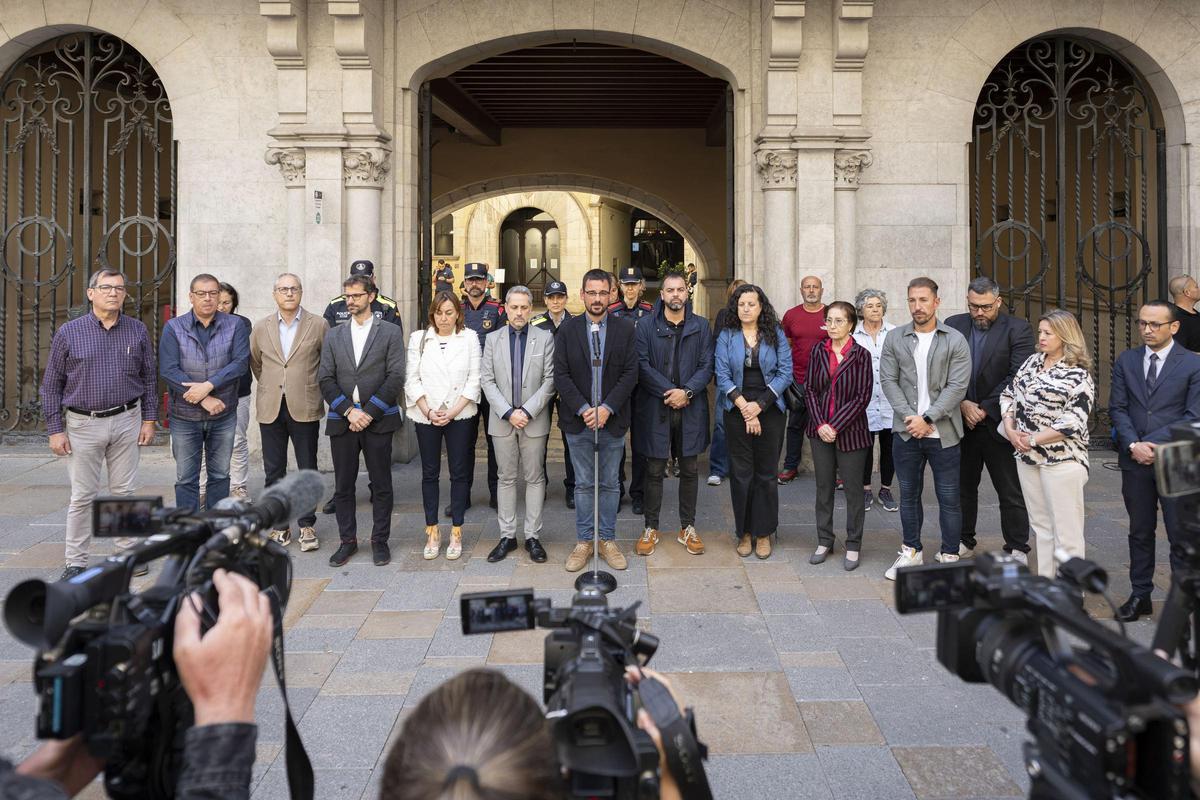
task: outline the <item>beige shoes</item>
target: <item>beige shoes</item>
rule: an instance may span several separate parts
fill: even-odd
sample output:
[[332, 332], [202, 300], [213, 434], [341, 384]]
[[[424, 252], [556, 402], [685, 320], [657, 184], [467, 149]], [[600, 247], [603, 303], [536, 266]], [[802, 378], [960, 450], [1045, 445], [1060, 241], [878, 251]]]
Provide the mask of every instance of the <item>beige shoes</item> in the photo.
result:
[[772, 552], [771, 536], [762, 536], [757, 541], [755, 551], [757, 558], [761, 559], [765, 559], [769, 558]]
[[592, 553], [592, 543], [580, 541], [575, 546], [566, 560], [565, 567], [566, 571], [571, 572], [578, 572], [584, 567]]
[[599, 549], [600, 555], [609, 566], [617, 570], [623, 570], [627, 568], [627, 562], [625, 556], [622, 554], [615, 541], [604, 540], [600, 542]]
[[736, 551], [739, 556], [744, 558], [749, 556], [753, 550], [753, 546], [751, 537], [748, 533], [740, 536]]
[[277, 543], [282, 547], [286, 547], [290, 545], [292, 539], [290, 529], [283, 530], [271, 530], [269, 534], [269, 538]]
[[689, 525], [681, 530], [677, 540], [680, 544], [684, 545], [687, 550], [690, 554], [697, 555], [704, 553], [704, 544], [693, 526]]
[[453, 526], [451, 532], [451, 539], [446, 550], [446, 556], [447, 560], [456, 560], [462, 555], [462, 530], [460, 526]]
[[302, 552], [314, 551], [319, 549], [319, 542], [314, 528], [310, 526], [300, 528], [299, 539], [299, 547]]
[[425, 529], [425, 533], [427, 538], [427, 542], [423, 550], [423, 559], [430, 560], [436, 559], [439, 553], [440, 545], [440, 534], [437, 525], [428, 525]]

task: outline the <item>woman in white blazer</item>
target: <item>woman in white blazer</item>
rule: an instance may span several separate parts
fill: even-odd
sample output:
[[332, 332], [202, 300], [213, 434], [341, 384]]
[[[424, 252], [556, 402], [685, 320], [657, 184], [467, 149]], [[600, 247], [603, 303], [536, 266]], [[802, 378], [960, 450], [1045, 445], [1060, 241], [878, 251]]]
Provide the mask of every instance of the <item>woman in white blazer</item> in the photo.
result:
[[408, 414], [415, 423], [422, 466], [422, 495], [426, 524], [427, 542], [423, 552], [425, 559], [436, 559], [440, 548], [440, 534], [438, 528], [439, 485], [443, 439], [450, 473], [451, 537], [446, 550], [447, 559], [454, 560], [460, 557], [462, 549], [462, 525], [469, 492], [468, 483], [473, 463], [472, 417], [476, 415], [481, 394], [480, 381], [481, 353], [477, 333], [466, 329], [461, 301], [449, 292], [440, 290], [435, 296], [428, 315], [429, 327], [411, 334], [408, 346], [405, 390]]

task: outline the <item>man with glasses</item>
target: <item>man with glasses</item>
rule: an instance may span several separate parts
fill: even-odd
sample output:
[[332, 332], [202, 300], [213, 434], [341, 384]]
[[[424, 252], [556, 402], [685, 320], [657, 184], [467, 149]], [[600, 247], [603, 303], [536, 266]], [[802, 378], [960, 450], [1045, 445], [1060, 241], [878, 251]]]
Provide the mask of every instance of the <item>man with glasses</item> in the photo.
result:
[[1172, 338], [1180, 331], [1173, 307], [1162, 300], [1143, 304], [1136, 319], [1145, 345], [1122, 352], [1114, 364], [1111, 381], [1110, 412], [1116, 437], [1124, 503], [1129, 517], [1129, 535], [1131, 596], [1118, 610], [1117, 617], [1127, 623], [1152, 613], [1151, 599], [1158, 511], [1160, 505], [1170, 547], [1170, 563], [1173, 571], [1182, 567], [1179, 548], [1183, 537], [1175, 501], [1161, 496], [1154, 468], [1157, 446], [1172, 440], [1171, 425], [1200, 422], [1200, 356], [1185, 349]]
[[167, 321], [159, 345], [159, 374], [168, 385], [172, 453], [176, 461], [175, 505], [182, 509], [197, 510], [199, 502], [199, 475], [202, 453], [207, 471], [206, 506], [210, 509], [229, 495], [231, 458], [235, 431], [238, 384], [249, 363], [249, 331], [237, 317], [217, 311], [220, 285], [216, 277], [203, 273], [192, 279], [189, 294], [192, 310]]
[[[152, 443], [157, 420], [155, 355], [144, 323], [121, 312], [127, 293], [125, 276], [117, 270], [103, 269], [91, 275], [87, 291], [91, 312], [61, 325], [54, 334], [41, 386], [42, 405], [52, 453], [66, 457], [72, 493], [67, 514], [64, 581], [85, 570], [92, 527], [92, 501], [100, 491], [102, 468], [108, 468], [108, 494], [131, 495], [136, 481], [140, 447]], [[114, 542], [119, 549], [131, 546], [134, 540], [121, 538]], [[145, 575], [144, 564], [138, 572]]]
[[[265, 485], [270, 486], [285, 476], [287, 471], [287, 447], [290, 439], [298, 469], [317, 469], [317, 452], [320, 420], [324, 414], [324, 404], [317, 382], [322, 345], [329, 328], [325, 320], [301, 307], [303, 292], [299, 276], [284, 272], [276, 280], [272, 291], [278, 310], [255, 323], [250, 339], [250, 367], [258, 383], [256, 410], [261, 435]], [[300, 551], [317, 551], [319, 544], [315, 529], [315, 512], [298, 517]], [[290, 529], [285, 527], [271, 532], [270, 537], [285, 547], [292, 541]]]
[[1029, 323], [1002, 312], [1003, 302], [998, 284], [992, 278], [980, 276], [970, 282], [967, 293], [969, 313], [950, 316], [945, 325], [961, 333], [970, 347], [972, 370], [966, 396], [959, 404], [965, 429], [961, 445], [960, 479], [962, 518], [960, 557], [972, 557], [977, 542], [978, 490], [985, 464], [998, 498], [1004, 551], [1026, 564], [1029, 550], [1029, 519], [1019, 481], [1013, 447], [997, 430], [1001, 419], [999, 397], [1034, 350], [1033, 334]]

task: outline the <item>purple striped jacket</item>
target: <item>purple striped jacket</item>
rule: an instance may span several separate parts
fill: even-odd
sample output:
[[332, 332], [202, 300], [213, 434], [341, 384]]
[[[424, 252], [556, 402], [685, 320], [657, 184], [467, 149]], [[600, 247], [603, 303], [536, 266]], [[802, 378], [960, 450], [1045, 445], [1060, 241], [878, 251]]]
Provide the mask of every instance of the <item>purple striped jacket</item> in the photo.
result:
[[805, 400], [808, 412], [807, 434], [816, 438], [818, 428], [829, 423], [837, 432], [837, 448], [844, 452], [870, 447], [871, 441], [866, 411], [872, 395], [874, 379], [871, 352], [855, 341], [839, 367], [836, 381], [831, 388], [834, 393], [834, 409], [830, 415], [831, 379], [828, 354], [825, 349], [827, 338], [813, 346], [806, 373]]

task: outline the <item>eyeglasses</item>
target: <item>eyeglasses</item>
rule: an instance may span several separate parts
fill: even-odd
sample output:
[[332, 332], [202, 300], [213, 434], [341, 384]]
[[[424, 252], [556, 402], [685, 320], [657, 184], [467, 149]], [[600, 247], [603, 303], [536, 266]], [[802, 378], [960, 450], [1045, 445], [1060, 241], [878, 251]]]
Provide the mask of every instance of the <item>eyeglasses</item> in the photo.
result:
[[218, 297], [220, 293], [220, 290], [210, 290], [206, 291], [192, 291], [191, 294], [198, 298], [205, 299]]
[[120, 294], [126, 292], [126, 287], [122, 285], [101, 284], [91, 288], [97, 291], [106, 294]]
[[585, 291], [583, 296], [593, 299], [598, 299], [605, 298], [609, 296], [610, 292], [606, 290], [602, 291]]
[[826, 317], [824, 321], [827, 326], [833, 325], [835, 326], [839, 326], [844, 324], [848, 324], [848, 320], [841, 318], [834, 318]]
[[980, 304], [968, 303], [968, 306], [971, 311], [983, 312], [987, 312], [995, 307], [999, 299], [998, 299], [986, 304]]
[[1136, 321], [1136, 325], [1141, 329], [1147, 329], [1155, 332], [1165, 326], [1169, 326], [1173, 322], [1156, 322], [1141, 320], [1140, 319]]
[[301, 291], [300, 287], [285, 286], [281, 287], [276, 287], [274, 292], [285, 295], [295, 295], [300, 293]]
[[360, 293], [348, 293], [344, 294], [345, 299], [352, 300], [356, 302], [368, 296], [369, 293], [362, 292]]

